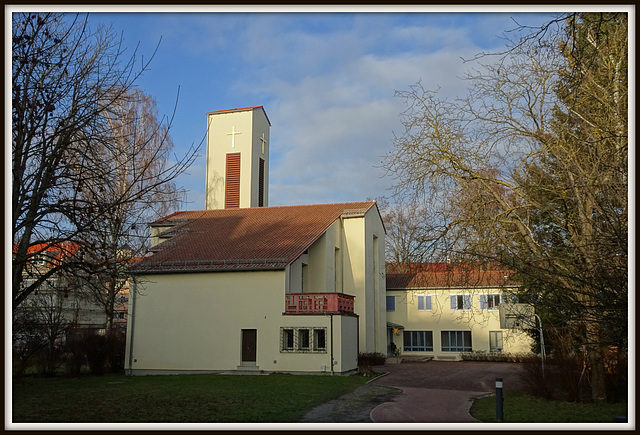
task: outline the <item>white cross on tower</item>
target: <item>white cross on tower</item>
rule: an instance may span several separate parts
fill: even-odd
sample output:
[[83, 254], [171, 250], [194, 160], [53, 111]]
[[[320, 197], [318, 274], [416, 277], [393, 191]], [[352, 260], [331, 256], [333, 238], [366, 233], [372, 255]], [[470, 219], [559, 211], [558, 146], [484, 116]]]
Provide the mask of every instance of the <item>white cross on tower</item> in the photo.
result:
[[265, 145], [267, 142], [265, 138], [264, 139], [264, 134], [263, 132], [260, 138], [259, 138], [262, 142], [262, 154], [264, 154], [265, 150]]
[[226, 134], [232, 136], [232, 148], [236, 147], [235, 146], [235, 135], [237, 134], [241, 134], [241, 132], [237, 131], [235, 131], [235, 126], [232, 127], [232, 132]]

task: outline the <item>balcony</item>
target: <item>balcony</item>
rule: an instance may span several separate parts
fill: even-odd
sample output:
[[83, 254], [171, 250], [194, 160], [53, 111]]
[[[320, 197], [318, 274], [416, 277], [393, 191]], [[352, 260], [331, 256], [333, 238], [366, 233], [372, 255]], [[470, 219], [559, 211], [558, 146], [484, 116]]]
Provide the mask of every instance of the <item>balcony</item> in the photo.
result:
[[317, 314], [340, 313], [354, 313], [354, 296], [341, 293], [288, 293], [285, 297], [286, 305], [285, 314]]

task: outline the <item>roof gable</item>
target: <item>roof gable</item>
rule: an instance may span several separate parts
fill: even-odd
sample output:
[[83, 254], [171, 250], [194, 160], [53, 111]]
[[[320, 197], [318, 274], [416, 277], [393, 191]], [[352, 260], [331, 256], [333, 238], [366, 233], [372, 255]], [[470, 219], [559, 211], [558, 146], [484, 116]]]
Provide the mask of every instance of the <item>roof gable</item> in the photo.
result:
[[158, 245], [159, 251], [145, 259], [132, 268], [133, 273], [169, 273], [197, 271], [258, 270], [275, 270], [282, 269], [295, 260], [329, 228], [340, 216], [358, 211], [363, 214], [373, 207], [374, 201], [365, 202], [296, 206], [251, 208], [179, 212], [155, 222], [151, 226], [168, 228], [161, 236], [168, 239]]
[[252, 106], [248, 107], [230, 109], [226, 109], [209, 112], [206, 114], [210, 115], [215, 114], [229, 113], [245, 111], [251, 111], [260, 109], [263, 113], [269, 124], [271, 127], [271, 123], [269, 119], [263, 106]]

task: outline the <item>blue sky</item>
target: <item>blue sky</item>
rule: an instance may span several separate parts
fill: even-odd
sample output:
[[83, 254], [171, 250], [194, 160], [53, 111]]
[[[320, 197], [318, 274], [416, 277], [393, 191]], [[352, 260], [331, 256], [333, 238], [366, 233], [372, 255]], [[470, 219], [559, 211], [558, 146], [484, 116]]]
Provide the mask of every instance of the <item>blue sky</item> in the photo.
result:
[[[206, 112], [258, 105], [263, 105], [272, 123], [269, 206], [356, 201], [387, 195], [394, 181], [379, 167], [384, 155], [392, 149], [394, 135], [403, 134], [399, 115], [405, 104], [393, 94], [421, 80], [426, 89], [440, 88], [442, 96], [454, 97], [465, 93], [465, 83], [459, 78], [470, 65], [461, 61], [481, 51], [497, 50], [504, 46], [500, 33], [515, 27], [514, 18], [523, 24], [538, 25], [551, 18], [552, 14], [513, 8], [511, 12], [421, 12], [440, 9], [409, 9], [409, 13], [340, 12], [250, 12], [245, 7], [233, 12], [221, 12], [217, 9], [192, 10], [161, 9], [132, 13], [130, 9], [102, 8], [91, 11], [91, 24], [112, 25], [115, 32], [122, 33], [127, 54], [132, 54], [138, 43], [137, 58], [149, 59], [159, 41], [160, 46], [149, 68], [138, 82], [139, 87], [157, 99], [160, 115], [170, 116], [180, 92], [171, 134], [178, 156], [192, 145], [200, 144], [206, 133]], [[177, 182], [187, 190], [186, 210], [204, 209], [204, 143], [199, 158]]]

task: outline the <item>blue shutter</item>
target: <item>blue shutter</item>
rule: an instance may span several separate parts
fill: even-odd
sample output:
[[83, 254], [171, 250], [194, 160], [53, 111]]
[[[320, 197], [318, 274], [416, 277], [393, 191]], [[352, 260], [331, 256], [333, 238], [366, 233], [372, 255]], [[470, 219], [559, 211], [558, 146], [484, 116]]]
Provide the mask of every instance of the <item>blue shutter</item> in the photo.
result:
[[487, 295], [480, 295], [480, 308], [483, 309], [487, 309], [488, 307], [487, 299]]
[[451, 297], [450, 295], [450, 307], [452, 310], [456, 310], [457, 308], [457, 299], [456, 295], [452, 295]]
[[386, 296], [386, 311], [395, 311], [395, 296]]

